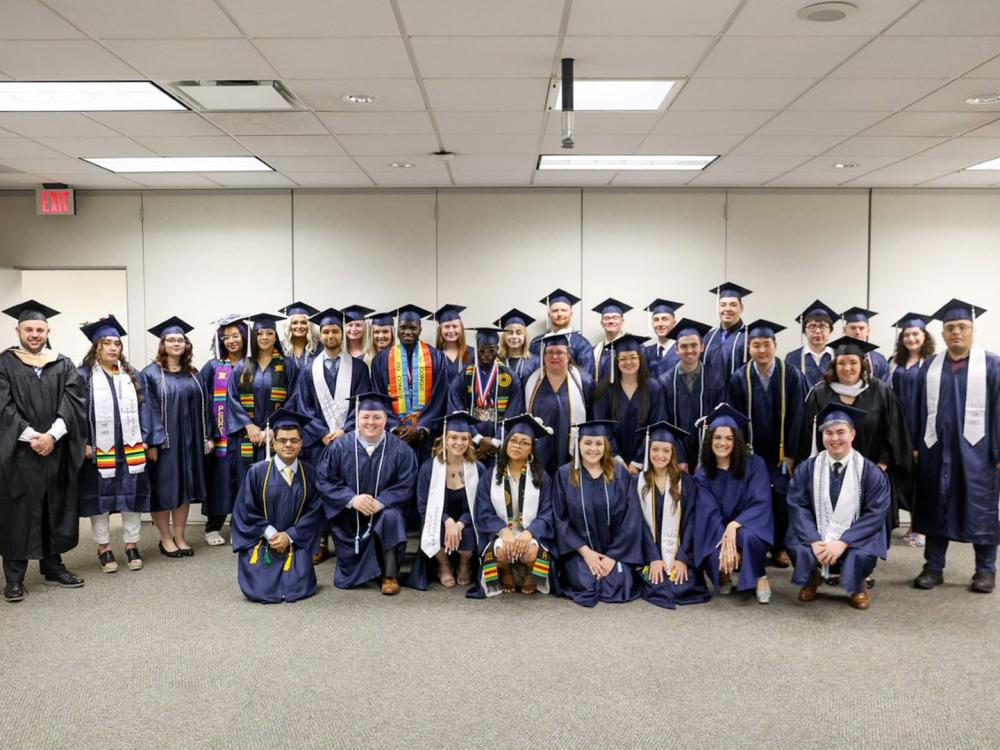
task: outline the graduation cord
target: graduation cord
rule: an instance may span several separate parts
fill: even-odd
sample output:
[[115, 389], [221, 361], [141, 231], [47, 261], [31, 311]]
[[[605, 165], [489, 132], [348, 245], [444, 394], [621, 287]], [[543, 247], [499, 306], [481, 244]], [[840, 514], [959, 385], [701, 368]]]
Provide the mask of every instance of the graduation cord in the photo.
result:
[[[583, 487], [583, 478], [581, 475], [579, 488], [580, 492], [580, 499], [585, 531], [589, 546], [593, 551], [594, 547], [589, 525]], [[607, 521], [609, 530], [611, 526], [610, 500], [606, 480], [602, 475], [602, 485], [604, 492], [606, 504]]]
[[[299, 520], [304, 509], [308, 494], [308, 486], [302, 463], [299, 461], [299, 473], [303, 487], [303, 497], [292, 524], [294, 526]], [[262, 491], [262, 500], [264, 519], [270, 525], [267, 507], [267, 492], [272, 469], [274, 465], [274, 461], [268, 461], [268, 465], [265, 475]], [[287, 557], [282, 572], [290, 571], [292, 565], [294, 552], [294, 543], [290, 542]], [[265, 541], [262, 537], [255, 546], [250, 561], [250, 565], [255, 565], [258, 560], [258, 550]], [[265, 566], [271, 564], [270, 548], [266, 546], [263, 557]]]
[[[779, 463], [783, 464], [785, 459], [785, 453], [784, 449], [785, 441], [786, 396], [786, 375], [785, 362], [781, 360], [776, 360], [780, 365], [781, 378], [780, 383], [781, 394], [779, 440]], [[754, 454], [753, 441], [752, 395], [751, 372], [752, 364], [748, 363], [746, 367], [747, 409], [749, 419], [748, 424], [749, 439], [748, 446], [750, 453]]]
[[[165, 450], [171, 448], [167, 417], [167, 391], [164, 368], [160, 364], [160, 388], [161, 392], [160, 407], [160, 416], [164, 431], [164, 441], [161, 446]], [[205, 410], [205, 396], [201, 386], [201, 383], [193, 373], [188, 373], [189, 377], [195, 382], [199, 396], [201, 431], [201, 440], [203, 451], [206, 440], [207, 428]]]
[[[705, 370], [703, 365], [701, 376], [699, 399], [699, 413], [695, 425], [699, 427], [698, 437], [700, 446], [704, 439], [705, 425], [703, 412], [704, 411]], [[677, 373], [681, 363], [674, 366], [672, 383], [673, 397], [673, 415], [676, 420], [678, 415], [677, 406]], [[695, 457], [694, 464], [696, 469], [700, 461], [700, 455]], [[691, 458], [687, 456], [689, 465], [692, 463]]]
[[[356, 534], [354, 542], [355, 554], [359, 554], [360, 543], [360, 539], [367, 539], [371, 532], [374, 519], [374, 514], [369, 517], [367, 528], [362, 536], [361, 531], [361, 517], [360, 512], [355, 508], [356, 518]], [[387, 437], [383, 442], [382, 450], [376, 475], [376, 479], [373, 497], [377, 495], [380, 482], [380, 478], [386, 452]], [[356, 439], [354, 454], [355, 462], [356, 490], [356, 494], [360, 494], [360, 473], [358, 457], [358, 449], [360, 446], [360, 441]]]

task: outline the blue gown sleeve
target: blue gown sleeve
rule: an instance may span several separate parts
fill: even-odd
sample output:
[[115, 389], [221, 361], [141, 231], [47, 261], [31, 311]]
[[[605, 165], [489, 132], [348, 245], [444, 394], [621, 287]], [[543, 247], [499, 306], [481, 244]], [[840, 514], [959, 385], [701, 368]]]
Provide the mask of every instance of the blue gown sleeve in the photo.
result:
[[786, 364], [786, 412], [787, 423], [785, 434], [785, 457], [796, 457], [799, 453], [798, 441], [801, 439], [804, 414], [804, 405], [807, 389], [806, 379], [798, 369], [790, 367]]
[[160, 369], [153, 364], [141, 371], [141, 381], [144, 387], [146, 408], [149, 419], [148, 433], [145, 434], [147, 446], [157, 447], [163, 444], [166, 438], [165, 430], [162, 419], [161, 404], [158, 379]]
[[[421, 464], [419, 468], [416, 485], [416, 498], [418, 515], [422, 521], [425, 516], [429, 493], [433, 463], [436, 459], [432, 457]], [[441, 521], [445, 520], [443, 513]]]
[[[554, 520], [553, 494], [554, 482], [552, 478], [547, 475], [543, 474], [542, 486], [539, 491], [539, 506], [537, 516], [525, 529], [532, 534], [533, 538], [547, 545], [552, 545], [556, 537], [556, 532]], [[505, 521], [501, 521], [502, 525], [506, 525]]]
[[465, 376], [463, 374], [452, 379], [448, 387], [448, 404], [447, 411], [449, 414], [455, 411], [464, 410], [468, 409], [469, 405], [468, 386]]
[[646, 527], [638, 500], [628, 492], [630, 476], [624, 467], [618, 466], [613, 488], [617, 496], [617, 502], [623, 506], [623, 511], [616, 527], [613, 532], [613, 537], [606, 555], [624, 565], [637, 565], [644, 561], [643, 548], [643, 532]]
[[[290, 537], [295, 545], [306, 554], [312, 554], [318, 547], [320, 533], [325, 525], [325, 514], [322, 499], [314, 490], [307, 499], [301, 515], [291, 527], [284, 530]], [[315, 472], [309, 465], [305, 464], [305, 475], [309, 487], [315, 488]]]
[[415, 482], [418, 469], [416, 455], [414, 451], [400, 439], [387, 433], [385, 450], [392, 452], [386, 457], [387, 461], [391, 461], [392, 469], [389, 483], [380, 489], [376, 499], [385, 506], [404, 510], [413, 502], [415, 490]]
[[240, 402], [239, 382], [246, 364], [244, 360], [235, 367], [228, 383], [227, 392], [226, 420], [227, 432], [231, 435], [236, 433], [243, 429], [252, 422]]
[[576, 530], [573, 526], [568, 509], [568, 493], [579, 490], [571, 485], [569, 479], [570, 466], [560, 467], [554, 478], [555, 489], [553, 506], [554, 512], [557, 552], [560, 557], [572, 553], [587, 545], [586, 541]]
[[513, 391], [509, 399], [505, 415], [515, 416], [525, 413], [524, 393], [523, 382], [512, 372], [510, 372], [512, 380], [512, 387]]
[[432, 355], [434, 375], [430, 399], [421, 413], [417, 421], [417, 426], [428, 431], [432, 430], [434, 421], [445, 415], [448, 402], [448, 392], [449, 378], [447, 372], [449, 365], [446, 355], [437, 350], [433, 350]]
[[316, 488], [322, 499], [327, 520], [332, 521], [346, 509], [357, 493], [354, 488], [353, 461], [355, 457], [350, 456], [350, 451], [356, 450], [355, 444], [356, 440], [352, 434], [330, 443], [325, 449], [318, 463], [316, 474]]
[[724, 526], [720, 506], [714, 494], [712, 485], [713, 481], [700, 468], [695, 475], [695, 563], [699, 566], [703, 565], [706, 559], [712, 554], [724, 532]]
[[745, 479], [746, 484], [747, 502], [742, 511], [738, 513], [735, 519], [743, 527], [752, 531], [765, 542], [769, 544], [773, 542], [774, 530], [770, 478], [769, 470], [763, 460], [757, 456], [751, 456], [748, 461], [747, 472]]
[[260, 541], [268, 524], [258, 501], [261, 486], [259, 465], [254, 465], [248, 471], [241, 485], [233, 506], [232, 519], [232, 544], [234, 552], [250, 549]]
[[[285, 384], [287, 394], [285, 403], [293, 402], [297, 388], [300, 369], [294, 358], [285, 356], [285, 373], [286, 371]], [[312, 360], [308, 359], [307, 358], [306, 363]]]
[[137, 384], [137, 395], [140, 401], [138, 409], [138, 414], [140, 425], [140, 430], [144, 443], [148, 446], [153, 445], [151, 439], [153, 435], [154, 419], [145, 379], [141, 373], [135, 373], [135, 380]]
[[841, 540], [851, 547], [885, 560], [887, 554], [886, 519], [891, 507], [891, 488], [887, 475], [867, 459], [864, 463], [861, 481], [861, 496], [859, 517], [855, 521], [841, 536]]
[[[571, 347], [573, 351], [575, 363], [581, 370], [589, 375], [595, 372], [595, 362], [593, 349], [589, 342], [582, 334], [578, 333], [571, 334], [574, 345]], [[540, 354], [541, 353], [532, 349], [532, 353]]]
[[372, 390], [385, 395], [389, 395], [388, 371], [388, 354], [391, 350], [391, 348], [378, 353], [371, 362], [370, 371]]
[[808, 459], [795, 468], [786, 497], [788, 512], [788, 528], [785, 541], [789, 546], [808, 545], [822, 540], [817, 530], [812, 490], [812, 482], [815, 459]]
[[695, 531], [696, 527], [695, 518], [695, 497], [694, 482], [689, 476], [681, 474], [681, 536], [675, 558], [690, 567], [696, 567], [695, 554]]
[[[490, 539], [506, 526], [506, 520], [499, 517], [493, 508], [491, 496], [494, 473], [492, 469], [488, 469], [480, 478], [474, 507], [475, 511], [475, 526], [480, 536], [480, 548], [482, 549], [487, 541], [486, 536]], [[538, 514], [541, 515], [541, 502]]]

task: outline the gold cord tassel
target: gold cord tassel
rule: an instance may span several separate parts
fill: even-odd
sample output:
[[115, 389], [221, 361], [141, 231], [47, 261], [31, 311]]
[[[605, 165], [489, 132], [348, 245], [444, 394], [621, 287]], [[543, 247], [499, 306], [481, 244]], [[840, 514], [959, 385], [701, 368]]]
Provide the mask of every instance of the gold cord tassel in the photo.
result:
[[289, 545], [288, 553], [286, 561], [283, 567], [283, 572], [287, 572], [291, 569], [293, 560], [293, 546]]
[[261, 539], [254, 548], [250, 561], [250, 565], [256, 565], [258, 561], [258, 553], [260, 545], [264, 542]]

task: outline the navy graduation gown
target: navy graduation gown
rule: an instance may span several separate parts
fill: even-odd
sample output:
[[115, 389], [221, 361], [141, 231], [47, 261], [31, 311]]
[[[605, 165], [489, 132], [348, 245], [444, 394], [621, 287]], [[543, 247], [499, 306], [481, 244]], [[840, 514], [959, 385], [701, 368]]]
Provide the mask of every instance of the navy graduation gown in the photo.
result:
[[[888, 547], [885, 531], [886, 520], [891, 508], [891, 489], [885, 473], [868, 459], [864, 459], [860, 485], [859, 516], [840, 538], [849, 546], [840, 560], [841, 582], [847, 591], [852, 594], [866, 589], [865, 580], [874, 568], [874, 558], [887, 559]], [[796, 468], [787, 495], [789, 521], [786, 544], [795, 564], [792, 582], [800, 587], [807, 584], [818, 565], [811, 544], [822, 540], [818, 531], [813, 492], [816, 458], [810, 458]], [[837, 499], [831, 491], [832, 507], [836, 509]]]
[[705, 337], [705, 348], [701, 360], [711, 369], [716, 370], [722, 374], [724, 389], [728, 384], [729, 377], [748, 361], [747, 348], [748, 344], [745, 324], [741, 321], [734, 327], [726, 330], [720, 326], [712, 329]]
[[[593, 348], [587, 339], [578, 331], [571, 330], [567, 331], [560, 331], [568, 337], [569, 347], [573, 357], [573, 362], [578, 368], [589, 376], [594, 372], [594, 357]], [[541, 350], [542, 338], [552, 331], [536, 336], [531, 341], [529, 349], [532, 354], [541, 358]]]
[[[554, 509], [556, 530], [556, 543], [562, 593], [583, 606], [594, 607], [598, 602], [619, 603], [633, 600], [641, 594], [632, 569], [642, 563], [643, 533], [643, 520], [638, 502], [628, 494], [629, 476], [624, 467], [617, 465], [614, 479], [607, 483], [602, 475], [594, 480], [586, 469], [580, 469], [581, 486], [575, 488], [570, 481], [571, 464], [559, 468], [555, 481]], [[602, 579], [596, 579], [578, 551], [583, 545], [609, 557], [617, 563], [610, 574]]]
[[[204, 456], [204, 439], [211, 437], [205, 433], [210, 417], [208, 410], [208, 396], [204, 393], [201, 380], [194, 374], [186, 372], [170, 373], [153, 362], [142, 371], [145, 396], [148, 400], [151, 425], [149, 445], [158, 448], [158, 460], [149, 462], [151, 493], [150, 510], [155, 511], [170, 510], [187, 503], [204, 501], [207, 491]], [[165, 422], [163, 404], [166, 397]]]
[[643, 349], [652, 377], [658, 378], [680, 361], [675, 341], [668, 341], [669, 347], [655, 343], [644, 346]]
[[765, 560], [767, 547], [773, 544], [773, 524], [771, 494], [768, 468], [759, 456], [749, 456], [745, 476], [741, 478], [734, 477], [730, 471], [718, 469], [713, 479], [703, 469], [699, 469], [694, 478], [697, 487], [695, 517], [695, 558], [699, 567], [704, 568], [711, 581], [718, 587], [720, 573], [719, 568], [720, 549], [718, 545], [728, 524], [735, 519], [742, 525], [737, 532], [737, 545], [740, 549], [741, 563], [737, 588], [742, 590], [755, 588], [757, 580], [765, 574]]
[[[212, 358], [202, 367], [199, 376], [208, 400], [210, 416], [208, 423], [210, 436], [216, 443], [212, 452], [205, 457], [206, 471], [207, 494], [201, 510], [204, 515], [226, 515], [231, 513], [234, 501], [239, 488], [238, 475], [239, 443], [229, 440], [225, 422], [219, 426], [214, 418], [215, 378], [222, 361]], [[223, 420], [226, 413], [225, 408], [228, 404], [228, 388], [229, 380], [226, 379], [226, 392], [221, 394], [223, 407]], [[233, 365], [229, 378], [235, 373], [237, 366]], [[226, 437], [226, 445], [222, 447], [219, 441]]]
[[[677, 584], [669, 580], [669, 568], [663, 582], [655, 585], [646, 580], [640, 572], [636, 573], [642, 597], [655, 605], [672, 609], [676, 603], [681, 605], [702, 603], [712, 598], [705, 583], [703, 571], [696, 565], [694, 535], [695, 485], [692, 477], [681, 473], [680, 522], [680, 537], [675, 559], [684, 563], [688, 569], [688, 580], [682, 584]], [[663, 511], [666, 503], [673, 503], [672, 496], [661, 493], [654, 485], [655, 499], [654, 514], [656, 533], [646, 524], [644, 515], [643, 551], [644, 565], [663, 559], [661, 548]], [[632, 477], [629, 492], [632, 497], [636, 496], [636, 486], [646, 482], [641, 473]]]
[[[387, 432], [370, 457], [354, 431], [327, 445], [317, 469], [316, 489], [322, 495], [328, 522], [336, 541], [337, 561], [334, 582], [337, 588], [354, 588], [382, 575], [382, 563], [380, 552], [395, 548], [400, 558], [406, 545], [406, 519], [413, 505], [417, 466], [414, 451], [399, 438]], [[366, 516], [347, 506], [355, 496], [362, 493], [372, 494], [385, 507], [373, 516]]]
[[[800, 347], [786, 354], [784, 359], [787, 366], [796, 369], [803, 377], [806, 383], [806, 391], [822, 382], [825, 376], [833, 357], [831, 351], [825, 351], [821, 357], [819, 366], [811, 355], [806, 347]], [[803, 358], [805, 363], [803, 368]]]
[[[525, 395], [529, 400], [525, 408], [534, 416], [542, 420], [544, 424], [553, 429], [553, 434], [536, 441], [534, 450], [543, 467], [550, 476], [554, 476], [559, 467], [571, 460], [570, 447], [571, 424], [586, 421], [587, 415], [570, 415], [570, 404], [568, 379], [574, 375], [570, 374], [557, 391], [553, 391], [547, 377], [543, 374], [540, 379], [535, 393]], [[578, 369], [577, 374], [580, 380], [585, 410], [589, 415], [592, 393], [592, 381], [586, 373]]]
[[616, 423], [612, 430], [612, 445], [615, 455], [621, 457], [627, 465], [631, 463], [642, 464], [644, 455], [644, 435], [637, 432], [649, 425], [666, 419], [666, 415], [662, 385], [651, 377], [647, 384], [648, 390], [646, 409], [642, 408], [642, 396], [637, 388], [630, 399], [617, 384], [607, 388], [601, 397], [595, 399], [592, 411], [592, 419], [613, 419]]
[[884, 355], [876, 351], [867, 353], [869, 365], [874, 376], [884, 383], [890, 384], [891, 374], [889, 364]]
[[912, 445], [918, 446], [922, 436], [917, 432], [921, 405], [920, 397], [921, 393], [920, 385], [923, 360], [909, 367], [903, 366], [898, 366], [893, 369], [891, 377], [891, 386], [899, 402], [911, 436]]
[[[433, 422], [446, 413], [448, 401], [449, 372], [453, 365], [441, 351], [428, 344], [431, 358], [432, 379], [430, 397], [424, 407], [414, 419], [417, 427], [427, 430], [429, 434], [433, 431]], [[377, 354], [371, 363], [370, 372], [373, 390], [390, 396], [395, 399], [398, 395], [391, 386], [392, 381], [389, 370], [391, 363], [390, 356], [396, 347], [403, 345], [399, 343]], [[415, 379], [417, 371], [417, 361], [419, 354], [416, 344], [410, 361]], [[399, 424], [399, 415], [390, 416], [390, 426], [394, 427]]]
[[[322, 440], [330, 431], [324, 416], [313, 381], [312, 370], [314, 358], [310, 358], [298, 376], [294, 395], [289, 398], [288, 408], [310, 418], [305, 430], [307, 441], [311, 444], [310, 455], [311, 462], [315, 462], [321, 454], [324, 447]], [[352, 365], [350, 399], [344, 428], [345, 432], [353, 431], [355, 424], [355, 401], [353, 397], [371, 391], [371, 382], [368, 369], [363, 360], [355, 358], [349, 358]], [[324, 364], [324, 379], [332, 397], [336, 392], [336, 383], [342, 361], [339, 356], [328, 360], [334, 362], [332, 366]], [[322, 356], [322, 352], [315, 356]]]
[[[316, 488], [315, 473], [311, 465], [301, 460], [290, 487], [275, 462], [271, 459], [253, 464], [248, 471], [234, 505], [232, 520], [232, 547], [238, 558], [237, 578], [241, 589], [249, 600], [267, 603], [299, 600], [313, 595], [318, 585], [311, 557], [318, 547], [319, 533], [324, 521], [323, 502]], [[279, 554], [269, 548], [263, 534], [269, 525], [279, 532], [286, 532], [293, 541], [289, 552]], [[289, 553], [292, 558], [288, 571], [284, 570]], [[265, 547], [272, 562], [267, 564]], [[255, 548], [258, 558], [253, 561]]]
[[1000, 356], [986, 352], [986, 397], [985, 436], [972, 446], [963, 436], [968, 373], [968, 358], [955, 373], [947, 354], [942, 369], [936, 426], [938, 441], [929, 449], [923, 439], [927, 419], [926, 396], [926, 373], [932, 360], [925, 362], [922, 368], [919, 394], [920, 414], [918, 423], [919, 449], [917, 494], [913, 520], [914, 530], [932, 536], [942, 536], [952, 540], [983, 545], [996, 545], [1000, 540], [1000, 525], [998, 521], [998, 497], [1000, 493], [1000, 474], [995, 467], [1000, 461]]
[[[252, 420], [240, 402], [240, 381], [248, 360], [243, 360], [235, 367], [229, 383], [226, 414], [227, 428], [230, 444], [235, 444], [235, 451], [240, 452], [240, 445], [246, 434], [246, 426], [252, 422], [259, 428], [264, 429], [272, 415], [280, 408], [293, 402], [297, 384], [298, 370], [292, 359], [286, 356], [283, 358], [285, 370], [284, 377], [285, 399], [279, 402], [271, 402], [271, 393], [274, 374], [273, 360], [269, 361], [266, 367], [261, 369], [255, 359], [249, 363], [254, 368], [253, 381], [251, 387], [254, 400], [254, 416]], [[253, 446], [253, 463], [266, 457], [266, 447], [263, 443], [259, 446]], [[241, 482], [250, 461], [238, 460], [236, 464], [237, 468], [237, 482]]]
[[679, 362], [661, 378], [666, 418], [671, 423], [690, 433], [688, 437], [680, 438], [681, 450], [677, 460], [689, 464], [689, 470], [692, 474], [699, 463], [701, 446], [700, 429], [694, 425], [701, 418], [709, 414], [719, 402], [724, 400], [725, 385], [721, 370], [713, 369], [703, 364], [694, 382], [694, 387], [689, 389]]
[[518, 358], [508, 357], [504, 362], [522, 385], [526, 381], [527, 377], [540, 366], [540, 357], [529, 352], [526, 356]]
[[[504, 419], [507, 414], [514, 416], [524, 413], [524, 399], [523, 382], [505, 365], [498, 362], [498, 368], [496, 386], [489, 388], [486, 394], [486, 409], [496, 409], [496, 421], [485, 421], [478, 423], [475, 427], [476, 432], [484, 438], [498, 437], [500, 430], [498, 422]], [[478, 408], [475, 397], [473, 366], [469, 366], [463, 374], [453, 380], [449, 387], [448, 413], [461, 410], [466, 410], [475, 414]], [[487, 383], [492, 368], [480, 369], [480, 378], [483, 384]]]
[[[82, 517], [125, 511], [132, 512], [148, 512], [150, 508], [150, 487], [148, 474], [152, 462], [147, 459], [144, 472], [130, 475], [125, 456], [117, 390], [111, 376], [100, 370], [109, 383], [113, 407], [115, 439], [115, 476], [107, 478], [101, 477], [96, 465], [96, 447], [94, 460], [84, 460], [78, 475], [78, 514]], [[148, 399], [144, 398], [142, 377], [137, 377], [138, 414], [143, 442], [149, 443], [151, 432], [151, 422]], [[94, 408], [91, 384], [92, 368], [82, 366], [78, 371], [87, 388], [89, 424], [94, 425]], [[87, 437], [88, 443], [93, 437]]]

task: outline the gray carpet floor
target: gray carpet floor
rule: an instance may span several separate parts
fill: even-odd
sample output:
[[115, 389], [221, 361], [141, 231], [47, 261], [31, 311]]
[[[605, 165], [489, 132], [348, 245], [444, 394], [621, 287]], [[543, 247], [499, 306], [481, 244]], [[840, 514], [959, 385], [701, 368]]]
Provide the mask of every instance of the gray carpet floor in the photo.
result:
[[[153, 529], [143, 526], [145, 570], [104, 575], [97, 564], [88, 524], [82, 525], [80, 546], [65, 558], [71, 569], [87, 579], [84, 589], [66, 590], [43, 586], [34, 563], [27, 577], [28, 599], [17, 605], [0, 603], [0, 705], [4, 706], [0, 745], [6, 750], [46, 748], [661, 748], [997, 748], [1000, 744], [1000, 595], [972, 595], [966, 588], [972, 569], [971, 547], [952, 545], [945, 586], [928, 593], [909, 588], [922, 554], [894, 542], [888, 562], [879, 564], [871, 611], [857, 612], [827, 586], [813, 605], [798, 604], [789, 571], [771, 571], [774, 601], [767, 607], [739, 594], [668, 612], [641, 601], [586, 610], [566, 600], [510, 595], [484, 602], [441, 587], [384, 598], [374, 586], [350, 592], [333, 589], [333, 560], [317, 568], [322, 587], [314, 598], [294, 604], [256, 605], [245, 600], [235, 582], [235, 557], [227, 547], [207, 548], [199, 526], [190, 527], [195, 557], [172, 561], [157, 554]], [[113, 542], [121, 560], [120, 531]]]

